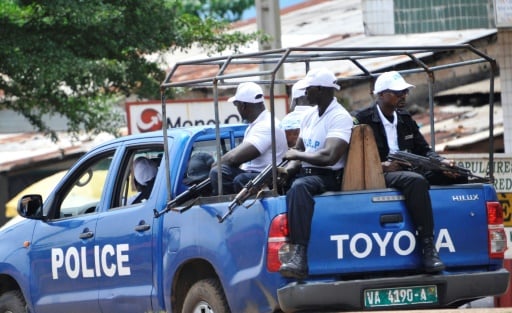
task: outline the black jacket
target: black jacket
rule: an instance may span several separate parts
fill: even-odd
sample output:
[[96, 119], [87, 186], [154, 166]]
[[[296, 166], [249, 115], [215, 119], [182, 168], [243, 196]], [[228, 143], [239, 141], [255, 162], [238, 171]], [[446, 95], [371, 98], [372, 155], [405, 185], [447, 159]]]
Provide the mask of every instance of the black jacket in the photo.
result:
[[[399, 109], [397, 112], [397, 132], [399, 149], [412, 153], [423, 156], [435, 158], [440, 160], [444, 159], [431, 149], [430, 145], [426, 141], [422, 134], [419, 132], [419, 128], [417, 124], [412, 118], [409, 112], [405, 110]], [[381, 161], [386, 161], [389, 153], [389, 148], [387, 142], [386, 133], [378, 112], [377, 106], [375, 103], [374, 105], [361, 111], [356, 114], [357, 124], [366, 124], [370, 125], [373, 131], [378, 149]]]

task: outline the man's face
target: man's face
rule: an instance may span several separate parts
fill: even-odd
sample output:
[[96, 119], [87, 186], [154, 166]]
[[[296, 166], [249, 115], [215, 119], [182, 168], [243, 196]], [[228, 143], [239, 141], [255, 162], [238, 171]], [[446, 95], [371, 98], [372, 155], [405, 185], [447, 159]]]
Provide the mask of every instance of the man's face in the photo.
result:
[[307, 99], [310, 104], [316, 104], [320, 95], [320, 86], [308, 86], [305, 91]]
[[287, 144], [289, 148], [295, 147], [296, 142], [299, 136], [300, 130], [301, 129], [290, 129], [285, 131], [287, 142]]
[[241, 117], [242, 120], [245, 120], [246, 118], [245, 109], [247, 104], [243, 102], [239, 101], [234, 101], [233, 103], [236, 107], [238, 112]]
[[403, 90], [398, 91], [390, 90], [386, 90], [381, 93], [381, 101], [383, 105], [387, 106], [391, 106], [396, 109], [405, 107], [406, 103], [406, 99], [409, 91], [409, 89], [405, 89]]

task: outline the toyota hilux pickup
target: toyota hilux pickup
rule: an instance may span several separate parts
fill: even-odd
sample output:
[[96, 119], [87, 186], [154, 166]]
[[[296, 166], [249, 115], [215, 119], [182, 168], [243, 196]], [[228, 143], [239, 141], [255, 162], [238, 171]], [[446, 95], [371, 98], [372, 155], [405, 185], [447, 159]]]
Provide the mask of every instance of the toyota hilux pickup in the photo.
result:
[[[94, 148], [77, 161], [46, 199], [34, 194], [21, 197], [18, 208], [22, 220], [2, 228], [0, 232], [0, 312], [56, 313], [61, 312], [213, 312], [217, 313], [382, 310], [410, 308], [440, 308], [457, 307], [475, 299], [503, 294], [508, 287], [509, 272], [502, 266], [506, 244], [502, 210], [492, 183], [483, 182], [443, 186], [432, 186], [430, 191], [435, 221], [435, 244], [447, 269], [435, 274], [424, 274], [414, 228], [400, 192], [390, 188], [348, 188], [315, 196], [315, 206], [308, 254], [309, 276], [299, 281], [281, 276], [278, 271], [287, 244], [288, 228], [285, 195], [278, 192], [276, 179], [259, 193], [233, 206], [234, 194], [211, 196], [203, 189], [182, 201], [173, 201], [197, 187], [186, 179], [189, 161], [196, 153], [207, 153], [215, 159], [241, 143], [246, 125], [216, 125], [169, 129], [119, 138]], [[146, 199], [137, 203], [127, 201], [137, 192], [134, 185], [134, 161], [141, 157], [150, 160], [157, 168], [152, 188]], [[359, 172], [369, 171], [362, 164]]]

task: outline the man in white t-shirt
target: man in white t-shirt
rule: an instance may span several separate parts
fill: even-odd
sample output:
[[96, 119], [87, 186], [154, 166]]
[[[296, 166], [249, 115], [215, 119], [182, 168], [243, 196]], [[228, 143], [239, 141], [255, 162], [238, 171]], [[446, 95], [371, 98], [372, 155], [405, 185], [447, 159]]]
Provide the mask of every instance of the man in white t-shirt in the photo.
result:
[[294, 149], [290, 149], [285, 155], [285, 159], [290, 160], [285, 169], [289, 178], [298, 172], [297, 177], [291, 185], [286, 197], [288, 221], [290, 232], [290, 249], [291, 253], [289, 259], [284, 261], [279, 270], [282, 276], [301, 279], [308, 276], [307, 252], [315, 203], [312, 196], [328, 191], [340, 190], [343, 170], [345, 162], [353, 124], [353, 120], [349, 113], [339, 104], [334, 96], [334, 92], [340, 88], [333, 73], [326, 69], [310, 70], [303, 80], [299, 81], [299, 89], [304, 89], [309, 102], [317, 105], [304, 118], [301, 125], [299, 138]]
[[[222, 156], [221, 161], [223, 194], [228, 194], [237, 193], [242, 190], [246, 183], [256, 176], [268, 165], [272, 163], [272, 147], [271, 116], [269, 111], [265, 109], [263, 92], [260, 86], [251, 82], [246, 82], [240, 84], [237, 88], [236, 94], [227, 100], [236, 106], [241, 118], [249, 123], [244, 135], [242, 143]], [[285, 131], [277, 127], [279, 124], [279, 120], [275, 119], [275, 127], [276, 159], [279, 164], [287, 149]], [[215, 164], [210, 172], [213, 196], [219, 194], [218, 185], [218, 176], [217, 167]]]

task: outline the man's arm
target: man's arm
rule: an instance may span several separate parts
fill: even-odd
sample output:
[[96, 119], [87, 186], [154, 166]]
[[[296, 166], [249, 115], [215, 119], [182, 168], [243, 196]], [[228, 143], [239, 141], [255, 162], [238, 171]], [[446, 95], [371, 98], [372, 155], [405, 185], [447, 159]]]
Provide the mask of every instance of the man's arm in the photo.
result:
[[260, 155], [258, 149], [251, 144], [246, 142], [243, 142], [235, 148], [229, 151], [224, 155], [222, 156], [221, 161], [222, 164], [225, 164], [230, 166], [237, 167], [243, 163], [254, 159]]
[[339, 138], [330, 137], [326, 139], [324, 147], [312, 153], [293, 149], [288, 151], [285, 156], [285, 159], [302, 161], [318, 166], [329, 166], [334, 164], [347, 152], [348, 148], [348, 143], [343, 140]]

